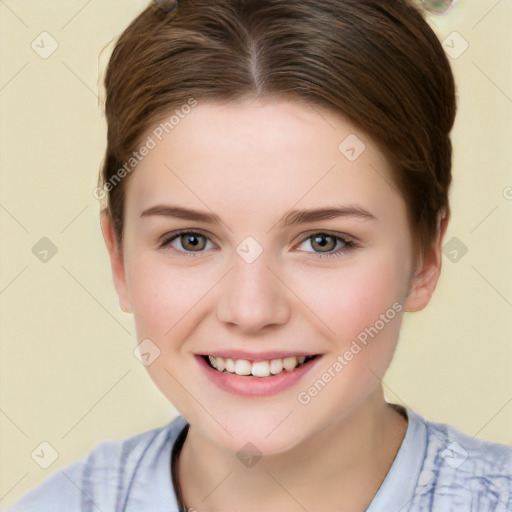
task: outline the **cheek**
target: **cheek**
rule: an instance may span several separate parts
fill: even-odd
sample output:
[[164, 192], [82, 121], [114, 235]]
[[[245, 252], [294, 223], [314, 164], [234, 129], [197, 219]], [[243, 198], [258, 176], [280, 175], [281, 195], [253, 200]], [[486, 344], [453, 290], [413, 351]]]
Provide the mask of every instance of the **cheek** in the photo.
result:
[[[355, 338], [368, 327], [373, 325], [392, 308], [393, 312], [386, 315], [395, 317], [397, 306], [393, 309], [393, 304], [401, 304], [404, 298], [405, 277], [400, 265], [395, 262], [393, 257], [387, 258], [382, 256], [373, 262], [367, 261], [335, 270], [327, 271], [323, 274], [316, 269], [313, 273], [310, 269], [297, 278], [296, 289], [300, 290], [298, 294], [324, 325], [323, 331], [328, 339], [336, 338], [340, 343], [345, 343]], [[385, 329], [391, 331], [387, 327], [394, 322], [388, 322]]]
[[307, 405], [304, 410], [321, 417], [329, 411], [342, 415], [374, 393], [377, 389], [391, 361], [397, 344], [403, 311], [404, 274], [401, 266], [391, 259], [380, 258], [373, 263], [333, 272], [318, 280], [314, 290], [309, 290], [307, 304], [321, 320], [317, 325], [323, 325], [322, 334], [330, 343], [330, 348], [322, 363], [304, 385], [298, 397], [299, 404]]
[[201, 320], [203, 312], [202, 308], [215, 279], [205, 276], [205, 272], [197, 269], [167, 265], [161, 260], [147, 254], [136, 256], [127, 266], [129, 289], [138, 343], [148, 339], [158, 347], [158, 356], [145, 368], [154, 383], [181, 413], [193, 413], [194, 409], [191, 405], [189, 395], [183, 392], [181, 382], [187, 382], [187, 374], [195, 364], [191, 357], [186, 357], [187, 340], [193, 336], [194, 329]]
[[166, 265], [164, 260], [146, 254], [136, 257], [127, 265], [128, 285], [131, 302], [137, 330], [138, 339], [150, 338], [160, 345], [164, 339], [168, 339], [174, 335], [174, 331], [182, 331], [187, 324], [188, 318], [211, 287], [211, 283], [204, 271], [189, 267], [172, 265]]

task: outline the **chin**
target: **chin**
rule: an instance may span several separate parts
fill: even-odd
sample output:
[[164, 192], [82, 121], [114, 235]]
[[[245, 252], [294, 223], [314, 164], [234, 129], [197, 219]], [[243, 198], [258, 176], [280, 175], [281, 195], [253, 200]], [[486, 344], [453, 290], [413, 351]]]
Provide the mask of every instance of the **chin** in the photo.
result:
[[241, 414], [233, 415], [220, 426], [209, 417], [208, 424], [209, 436], [219, 445], [234, 452], [240, 457], [244, 454], [260, 456], [270, 456], [284, 453], [294, 448], [302, 443], [313, 429], [304, 418], [297, 418], [297, 412], [292, 410], [284, 414], [280, 411], [272, 414], [261, 414], [261, 412], [253, 414]]

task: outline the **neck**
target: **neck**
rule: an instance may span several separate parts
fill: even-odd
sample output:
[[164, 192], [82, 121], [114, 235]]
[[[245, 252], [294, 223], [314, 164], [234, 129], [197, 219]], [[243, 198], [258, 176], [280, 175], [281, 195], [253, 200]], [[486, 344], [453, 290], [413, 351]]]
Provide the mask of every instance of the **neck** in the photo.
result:
[[258, 510], [263, 511], [286, 510], [290, 512], [308, 510], [332, 510], [342, 508], [349, 510], [366, 510], [390, 468], [405, 434], [407, 424], [405, 419], [386, 403], [381, 389], [374, 396], [342, 418], [337, 419], [293, 448], [282, 453], [263, 457], [250, 468], [244, 467], [234, 452], [214, 443], [191, 425], [179, 459], [178, 470], [184, 502], [188, 509], [217, 512]]

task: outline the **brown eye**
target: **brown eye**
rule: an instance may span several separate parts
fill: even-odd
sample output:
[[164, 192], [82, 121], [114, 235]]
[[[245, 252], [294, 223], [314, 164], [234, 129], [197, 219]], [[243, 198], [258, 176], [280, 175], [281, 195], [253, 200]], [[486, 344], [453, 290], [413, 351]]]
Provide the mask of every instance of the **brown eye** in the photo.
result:
[[187, 251], [201, 251], [205, 248], [206, 244], [206, 238], [202, 235], [191, 233], [185, 233], [187, 234], [182, 234], [177, 237], [180, 241], [182, 248]]
[[333, 251], [337, 244], [337, 238], [331, 235], [320, 233], [310, 237], [311, 243], [312, 248], [316, 251], [323, 252], [328, 252]]
[[208, 237], [197, 232], [185, 231], [169, 233], [159, 244], [162, 249], [167, 247], [185, 255], [194, 255], [194, 253], [200, 253], [212, 248], [215, 248], [215, 245]]
[[[341, 256], [359, 247], [353, 240], [338, 235], [321, 232], [319, 232], [305, 238], [299, 246], [301, 252], [304, 252], [312, 254], [320, 258], [327, 258]], [[309, 248], [302, 247], [307, 244]]]

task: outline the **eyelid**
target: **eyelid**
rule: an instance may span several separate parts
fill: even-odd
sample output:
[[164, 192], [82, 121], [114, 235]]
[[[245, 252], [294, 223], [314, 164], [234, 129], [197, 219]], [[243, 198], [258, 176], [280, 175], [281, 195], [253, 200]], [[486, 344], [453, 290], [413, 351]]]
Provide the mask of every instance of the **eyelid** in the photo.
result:
[[[200, 229], [191, 228], [187, 229], [180, 229], [162, 234], [157, 240], [158, 244], [168, 243], [173, 239], [178, 237], [179, 235], [192, 233], [201, 235], [215, 243], [212, 239], [213, 235]], [[304, 233], [301, 233], [300, 243], [301, 243], [315, 234], [324, 234], [356, 243], [357, 239], [351, 235], [327, 230], [320, 230], [310, 230]]]
[[162, 245], [167, 244], [181, 235], [188, 234], [195, 234], [200, 235], [206, 238], [216, 245], [217, 245], [212, 239], [213, 235], [207, 232], [200, 229], [180, 229], [168, 232], [160, 236], [157, 240], [157, 245]]
[[318, 234], [322, 234], [336, 238], [342, 239], [346, 241], [355, 243], [357, 242], [357, 238], [347, 233], [333, 231], [327, 230], [317, 229], [315, 230], [311, 230], [301, 234], [301, 241], [304, 241], [314, 235]]
[[[323, 235], [328, 236], [345, 243], [344, 247], [340, 249], [330, 251], [325, 253], [312, 251], [298, 251], [300, 252], [310, 254], [320, 258], [325, 257], [335, 257], [346, 253], [353, 249], [360, 247], [357, 238], [345, 233], [340, 233], [327, 230], [315, 229], [317, 230], [310, 230], [301, 234], [300, 241], [296, 243], [292, 248], [295, 249], [315, 235]], [[182, 235], [187, 234], [192, 234], [199, 235], [204, 237], [218, 248], [218, 246], [212, 239], [213, 235], [200, 229], [186, 228], [169, 232], [159, 237], [157, 241], [158, 247], [162, 249], [168, 249], [184, 256], [197, 256], [207, 252], [206, 250], [196, 251], [184, 251], [174, 248], [171, 243]]]
[[[315, 231], [302, 238], [302, 241], [301, 241], [293, 247], [300, 253], [304, 253], [310, 255], [319, 260], [340, 257], [344, 256], [355, 249], [359, 248], [360, 246], [353, 238], [348, 235], [335, 234], [327, 231]], [[312, 244], [311, 239], [316, 235], [320, 235], [331, 238], [335, 240], [335, 248], [325, 252], [319, 251], [321, 252], [305, 250], [296, 249], [303, 244], [309, 241], [310, 246]], [[341, 244], [342, 246], [336, 249], [337, 244]]]
[[212, 239], [212, 235], [200, 229], [181, 229], [169, 232], [168, 232], [159, 237], [157, 241], [157, 245], [158, 249], [171, 251], [185, 257], [197, 257], [207, 252], [206, 250], [196, 251], [183, 251], [172, 246], [172, 242], [182, 235], [191, 234], [203, 236], [207, 241], [212, 243], [217, 248], [218, 248], [217, 244]]

